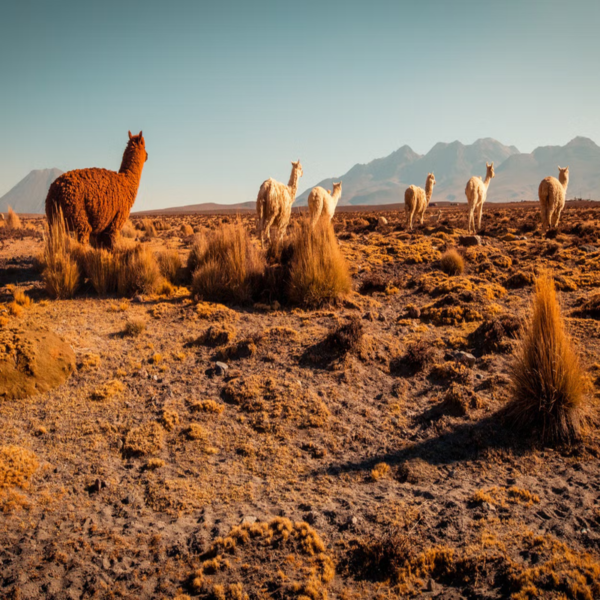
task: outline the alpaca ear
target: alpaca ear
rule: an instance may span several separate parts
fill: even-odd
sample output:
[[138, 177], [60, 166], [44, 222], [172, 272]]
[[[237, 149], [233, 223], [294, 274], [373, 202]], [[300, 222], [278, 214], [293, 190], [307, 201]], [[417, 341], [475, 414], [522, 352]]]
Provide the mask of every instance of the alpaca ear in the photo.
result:
[[129, 139], [131, 140], [133, 136], [132, 135], [130, 131], [128, 131]]
[[142, 131], [141, 130], [138, 137], [140, 137], [141, 139], [142, 135]]

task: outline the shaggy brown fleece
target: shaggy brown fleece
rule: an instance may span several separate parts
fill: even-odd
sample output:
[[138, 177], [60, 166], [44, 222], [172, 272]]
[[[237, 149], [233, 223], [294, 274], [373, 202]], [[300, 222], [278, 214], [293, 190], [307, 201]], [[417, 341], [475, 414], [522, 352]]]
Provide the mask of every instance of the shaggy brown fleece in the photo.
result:
[[129, 131], [129, 141], [124, 153], [119, 172], [96, 168], [74, 170], [63, 174], [52, 183], [46, 199], [46, 214], [50, 223], [61, 210], [69, 229], [75, 231], [80, 242], [85, 244], [89, 242], [90, 235], [94, 235], [98, 245], [112, 247], [118, 235], [128, 218], [136, 197], [144, 164], [148, 157], [145, 147], [145, 141], [141, 132], [133, 137]]

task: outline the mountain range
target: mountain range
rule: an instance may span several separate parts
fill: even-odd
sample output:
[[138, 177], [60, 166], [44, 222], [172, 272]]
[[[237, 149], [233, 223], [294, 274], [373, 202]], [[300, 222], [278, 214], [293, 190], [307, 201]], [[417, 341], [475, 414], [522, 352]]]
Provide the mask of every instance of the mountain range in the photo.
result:
[[[536, 200], [539, 183], [547, 175], [558, 176], [558, 165], [571, 169], [567, 198], [600, 199], [600, 147], [587, 137], [576, 137], [564, 146], [542, 146], [529, 153], [522, 153], [514, 146], [506, 146], [491, 138], [481, 139], [467, 146], [458, 141], [450, 143], [437, 143], [426, 155], [420, 155], [405, 145], [383, 158], [376, 159], [366, 164], [356, 164], [345, 174], [325, 179], [317, 184], [331, 190], [333, 181], [343, 181], [343, 192], [339, 206], [372, 206], [404, 202], [404, 190], [412, 184], [424, 187], [427, 174], [433, 172], [436, 178], [432, 201], [466, 202], [464, 190], [468, 179], [474, 175], [485, 176], [486, 162], [494, 162], [496, 176], [490, 184], [487, 200], [491, 202], [507, 202], [525, 200]], [[0, 199], [0, 212], [6, 212], [9, 205], [18, 213], [45, 213], [44, 203], [49, 186], [62, 172], [58, 169], [33, 170]], [[210, 202], [147, 212], [160, 213], [229, 212], [239, 210], [253, 210], [256, 202], [252, 200], [236, 204], [223, 205]], [[294, 206], [306, 206], [310, 188], [299, 195]]]
[[10, 205], [17, 213], [26, 214], [36, 214], [45, 213], [45, 200], [51, 183], [64, 172], [55, 168], [31, 171], [27, 176], [18, 183], [8, 192], [0, 198], [0, 212], [7, 212]]
[[[376, 159], [367, 164], [358, 164], [342, 175], [325, 179], [317, 184], [327, 189], [331, 189], [333, 181], [343, 181], [343, 192], [339, 205], [376, 205], [403, 202], [405, 189], [412, 184], [424, 187], [427, 174], [433, 172], [436, 178], [432, 201], [466, 202], [465, 187], [470, 177], [474, 175], [485, 177], [486, 162], [494, 162], [495, 176], [489, 187], [487, 201], [492, 202], [506, 202], [524, 200], [536, 200], [539, 183], [546, 176], [558, 176], [558, 165], [570, 167], [570, 180], [567, 198], [600, 199], [600, 147], [588, 138], [577, 137], [564, 146], [552, 146], [538, 147], [530, 154], [522, 153], [514, 146], [506, 146], [491, 138], [480, 139], [468, 146], [457, 141], [450, 143], [437, 143], [426, 155], [419, 155], [408, 146], [403, 146], [385, 158]], [[310, 188], [298, 196], [296, 205], [302, 206], [307, 204]]]

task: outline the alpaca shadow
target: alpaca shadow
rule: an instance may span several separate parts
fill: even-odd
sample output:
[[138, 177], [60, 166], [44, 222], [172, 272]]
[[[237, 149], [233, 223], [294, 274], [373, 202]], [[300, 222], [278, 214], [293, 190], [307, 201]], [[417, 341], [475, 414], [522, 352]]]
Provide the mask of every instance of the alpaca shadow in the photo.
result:
[[[504, 419], [503, 411], [499, 411], [477, 422], [461, 424], [450, 431], [435, 437], [399, 450], [382, 454], [364, 460], [344, 462], [327, 466], [327, 474], [336, 475], [347, 472], [371, 471], [377, 463], [384, 462], [392, 466], [398, 466], [412, 459], [420, 459], [432, 465], [439, 466], [446, 466], [456, 463], [473, 461], [484, 457], [486, 451], [493, 449], [509, 449], [519, 453], [527, 451], [531, 446], [510, 432], [503, 423]], [[428, 411], [421, 417], [428, 418], [433, 417]]]

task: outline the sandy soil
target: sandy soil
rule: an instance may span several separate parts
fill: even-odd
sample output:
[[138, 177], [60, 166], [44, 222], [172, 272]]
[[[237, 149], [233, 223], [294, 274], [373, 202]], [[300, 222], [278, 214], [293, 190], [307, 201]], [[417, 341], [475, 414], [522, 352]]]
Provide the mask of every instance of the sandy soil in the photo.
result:
[[[15, 321], [48, 327], [72, 345], [78, 368], [62, 387], [24, 400], [0, 402], [0, 448], [21, 447], [35, 470], [18, 484], [0, 490], [0, 597], [5, 598], [337, 598], [591, 598], [600, 596], [600, 437], [592, 426], [581, 446], [559, 449], [538, 447], [505, 427], [501, 412], [507, 401], [512, 342], [510, 318], [527, 314], [534, 273], [547, 268], [554, 273], [570, 331], [594, 380], [599, 374], [599, 313], [573, 313], [600, 288], [598, 208], [568, 206], [555, 240], [540, 237], [536, 206], [486, 207], [481, 246], [460, 246], [467, 218], [463, 209], [433, 209], [425, 227], [407, 233], [403, 215], [394, 211], [337, 215], [335, 225], [342, 249], [352, 267], [355, 292], [339, 307], [310, 311], [292, 307], [228, 307], [194, 302], [185, 286], [169, 297], [99, 298], [85, 290], [73, 300], [49, 301], [33, 261], [41, 246], [41, 220], [31, 220], [20, 234], [0, 230], [0, 302], [10, 302], [9, 284], [23, 286], [34, 301]], [[215, 228], [232, 216], [160, 217], [165, 229], [146, 242], [156, 249], [175, 248], [185, 257], [192, 241], [178, 230], [184, 222], [200, 229]], [[360, 318], [365, 335], [348, 353], [332, 349], [326, 340], [329, 332], [354, 315]], [[465, 254], [466, 270], [463, 276], [449, 277], [435, 267], [442, 251], [457, 244]], [[211, 347], [191, 343], [210, 326], [223, 331], [223, 344]], [[126, 320], [136, 317], [148, 324], [139, 336], [122, 336]], [[408, 361], [407, 352], [422, 352], [423, 361]], [[377, 226], [377, 216], [385, 216], [389, 225]], [[220, 357], [228, 370], [214, 368]], [[597, 404], [596, 385], [589, 404]]]

